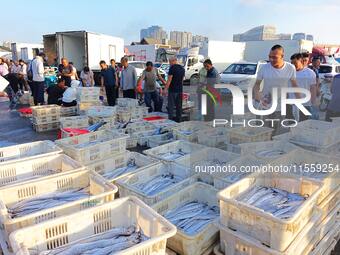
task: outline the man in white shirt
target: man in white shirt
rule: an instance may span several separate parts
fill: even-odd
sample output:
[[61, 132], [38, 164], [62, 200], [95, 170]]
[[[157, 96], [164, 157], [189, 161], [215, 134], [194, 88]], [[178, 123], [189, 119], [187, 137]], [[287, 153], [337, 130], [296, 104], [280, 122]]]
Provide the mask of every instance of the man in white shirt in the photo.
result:
[[[291, 63], [295, 66], [296, 70], [296, 79], [299, 85], [299, 87], [309, 90], [311, 93], [311, 100], [303, 104], [305, 107], [309, 112], [313, 112], [312, 107], [316, 108], [316, 93], [317, 89], [316, 82], [316, 74], [309, 68], [305, 64], [305, 58], [303, 54], [299, 53], [298, 53], [291, 56]], [[309, 119], [309, 116], [304, 115], [300, 110], [298, 116], [300, 122]], [[287, 115], [288, 115], [292, 114], [293, 110], [292, 109], [292, 105], [288, 105], [290, 106], [287, 106]], [[294, 98], [295, 96], [294, 94], [289, 97]]]
[[11, 73], [16, 74], [18, 74], [20, 72], [21, 68], [21, 66], [20, 66], [18, 61], [14, 61], [14, 63], [11, 67]]
[[31, 65], [31, 69], [33, 77], [33, 90], [34, 104], [36, 105], [40, 104], [44, 104], [44, 92], [45, 86], [44, 67], [43, 63], [45, 55], [44, 53], [39, 53], [32, 62]]
[[[257, 102], [265, 108], [270, 108], [272, 104], [272, 89], [275, 88], [290, 87], [290, 83], [292, 87], [298, 87], [296, 79], [296, 71], [295, 67], [291, 64], [284, 61], [284, 48], [280, 45], [274, 45], [271, 49], [269, 55], [269, 63], [263, 65], [258, 72], [256, 82], [254, 87], [255, 97], [255, 101]], [[270, 119], [282, 119], [280, 108], [281, 103], [279, 98], [277, 107], [275, 112], [267, 117]], [[275, 125], [275, 130], [277, 131], [279, 127], [278, 125]], [[261, 84], [263, 81], [263, 86], [261, 91]], [[276, 121], [275, 124], [279, 124]], [[299, 95], [296, 96], [299, 97]]]
[[20, 70], [18, 74], [19, 78], [19, 83], [21, 90], [28, 90], [27, 81], [27, 66], [25, 62], [21, 59], [19, 61]]

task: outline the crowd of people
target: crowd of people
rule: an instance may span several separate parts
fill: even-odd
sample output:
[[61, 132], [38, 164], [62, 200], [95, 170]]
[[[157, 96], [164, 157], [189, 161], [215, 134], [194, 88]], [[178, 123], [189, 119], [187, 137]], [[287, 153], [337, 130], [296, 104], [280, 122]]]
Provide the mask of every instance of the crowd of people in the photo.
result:
[[[121, 95], [125, 98], [143, 99], [150, 111], [162, 112], [164, 100], [163, 96], [167, 96], [167, 110], [170, 119], [180, 122], [182, 118], [182, 105], [183, 83], [185, 72], [184, 68], [177, 63], [176, 57], [172, 57], [169, 61], [170, 65], [167, 80], [162, 77], [157, 69], [150, 61], [146, 63], [146, 68], [138, 78], [134, 65], [130, 65], [127, 57], [121, 58], [119, 66], [113, 58], [108, 65], [103, 59], [99, 64], [101, 69], [99, 84], [96, 84], [94, 73], [88, 66], [84, 67], [79, 76], [75, 67], [67, 58], [62, 58], [60, 64], [56, 63], [58, 81], [56, 85], [47, 87], [45, 83], [45, 53], [39, 53], [29, 65], [22, 60], [16, 61], [10, 61], [0, 58], [0, 75], [9, 81], [6, 91], [11, 101], [11, 108], [15, 103], [16, 97], [21, 95], [24, 90], [30, 89], [33, 96], [35, 105], [44, 104], [44, 95], [46, 90], [48, 97], [47, 103], [62, 105], [66, 107], [76, 105], [76, 87], [81, 86], [88, 87], [99, 85], [106, 94], [108, 106], [115, 106], [117, 98]], [[319, 77], [320, 58], [314, 57], [310, 66], [309, 53], [297, 53], [290, 57], [292, 63], [284, 62], [284, 50], [281, 45], [275, 45], [270, 50], [268, 63], [261, 66], [257, 74], [257, 78], [254, 88], [255, 101], [264, 108], [269, 108], [272, 102], [272, 89], [283, 87], [298, 87], [308, 89], [311, 94], [311, 99], [303, 105], [313, 115], [309, 116], [288, 105], [286, 111], [286, 117], [302, 121], [310, 118], [319, 119], [318, 103], [320, 96], [320, 89], [321, 83]], [[204, 90], [208, 87], [213, 88], [215, 84], [220, 83], [220, 75], [209, 58], [203, 62], [203, 67], [199, 72], [199, 83], [197, 87], [197, 93], [199, 100]], [[326, 112], [326, 120], [330, 122], [332, 117], [340, 117], [340, 74], [334, 77], [331, 90], [333, 95]], [[208, 99], [207, 104], [209, 111], [204, 119], [209, 121], [215, 117], [213, 100]], [[282, 118], [279, 108], [268, 118]], [[298, 93], [290, 95], [291, 98], [299, 97]]]

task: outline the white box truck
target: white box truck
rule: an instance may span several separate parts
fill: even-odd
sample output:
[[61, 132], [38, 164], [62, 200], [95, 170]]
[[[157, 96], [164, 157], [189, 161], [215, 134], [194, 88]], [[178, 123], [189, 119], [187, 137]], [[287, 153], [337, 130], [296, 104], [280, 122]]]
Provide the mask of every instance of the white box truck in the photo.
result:
[[271, 47], [277, 44], [282, 45], [285, 51], [284, 57], [286, 61], [290, 62], [290, 56], [296, 53], [308, 52], [307, 51], [311, 53], [313, 48], [313, 42], [305, 40], [269, 40], [267, 41], [252, 41], [246, 42], [245, 52], [244, 57], [245, 60], [251, 62], [256, 62], [264, 60], [268, 60], [268, 57]]
[[57, 32], [54, 34], [43, 35], [44, 49], [47, 59], [49, 65], [55, 64], [55, 58], [59, 64], [62, 58], [65, 57], [72, 61], [77, 70], [82, 70], [84, 66], [89, 66], [92, 71], [100, 71], [99, 61], [104, 60], [108, 63], [112, 59], [119, 61], [124, 55], [124, 41], [122, 38], [96, 33], [84, 31], [67, 31], [65, 32]]
[[125, 54], [128, 55], [133, 58], [133, 61], [146, 61], [144, 62], [150, 61], [155, 62], [156, 58], [157, 45], [126, 45], [125, 48]]
[[15, 43], [11, 43], [11, 47], [12, 59], [15, 61], [21, 59], [25, 61], [32, 60], [38, 53], [43, 51], [43, 44], [23, 43], [13, 42]]

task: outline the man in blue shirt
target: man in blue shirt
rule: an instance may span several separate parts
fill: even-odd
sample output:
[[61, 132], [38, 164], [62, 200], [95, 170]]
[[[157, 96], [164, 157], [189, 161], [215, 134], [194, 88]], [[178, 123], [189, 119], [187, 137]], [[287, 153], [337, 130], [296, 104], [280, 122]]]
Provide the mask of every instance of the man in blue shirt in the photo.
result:
[[332, 98], [327, 107], [326, 116], [326, 121], [331, 121], [331, 118], [338, 117], [340, 117], [340, 74], [339, 74], [335, 76], [334, 75], [332, 86], [331, 85]]
[[[183, 67], [181, 65], [177, 64], [177, 60], [174, 56], [168, 61], [170, 62], [170, 66], [168, 74], [168, 79], [165, 85], [165, 87], [164, 94], [168, 93], [168, 115], [170, 120], [174, 120], [177, 122], [181, 122], [182, 112], [182, 102], [183, 84], [183, 80], [185, 75], [185, 71]], [[176, 112], [176, 117], [174, 117], [174, 108]]]
[[101, 72], [101, 88], [105, 87], [108, 105], [111, 106], [115, 106], [116, 100], [116, 89], [118, 89], [118, 81], [116, 72], [114, 68], [108, 66], [104, 60], [102, 60], [101, 62], [100, 60]]
[[[220, 76], [217, 70], [213, 65], [211, 60], [210, 59], [206, 59], [204, 62], [204, 66], [207, 71], [206, 79], [207, 87], [214, 87], [214, 85], [220, 82]], [[215, 117], [215, 106], [213, 100], [209, 97], [207, 97], [207, 114], [204, 118], [205, 121], [213, 121]]]

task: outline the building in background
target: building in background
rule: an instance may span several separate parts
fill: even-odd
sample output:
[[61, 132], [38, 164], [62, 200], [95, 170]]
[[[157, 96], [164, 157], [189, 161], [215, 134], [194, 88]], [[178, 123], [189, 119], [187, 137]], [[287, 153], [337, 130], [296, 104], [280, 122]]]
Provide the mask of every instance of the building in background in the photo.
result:
[[11, 45], [12, 60], [17, 60], [21, 59], [25, 61], [32, 60], [39, 52], [43, 52], [44, 50], [44, 46], [43, 44], [39, 44], [25, 43], [12, 42]]
[[208, 37], [200, 35], [193, 35], [192, 40], [191, 47], [203, 47], [203, 44], [208, 42]]
[[313, 35], [311, 35], [304, 33], [296, 33], [294, 34], [293, 35], [293, 40], [306, 40], [313, 41], [314, 39]]
[[170, 34], [170, 40], [175, 42], [182, 48], [186, 48], [190, 46], [193, 40], [193, 36], [192, 33], [188, 32], [175, 31], [171, 31]]
[[161, 41], [166, 39], [168, 38], [167, 33], [162, 27], [158, 26], [151, 26], [145, 29], [141, 29], [140, 34], [140, 38], [141, 40], [144, 38], [153, 38]]

